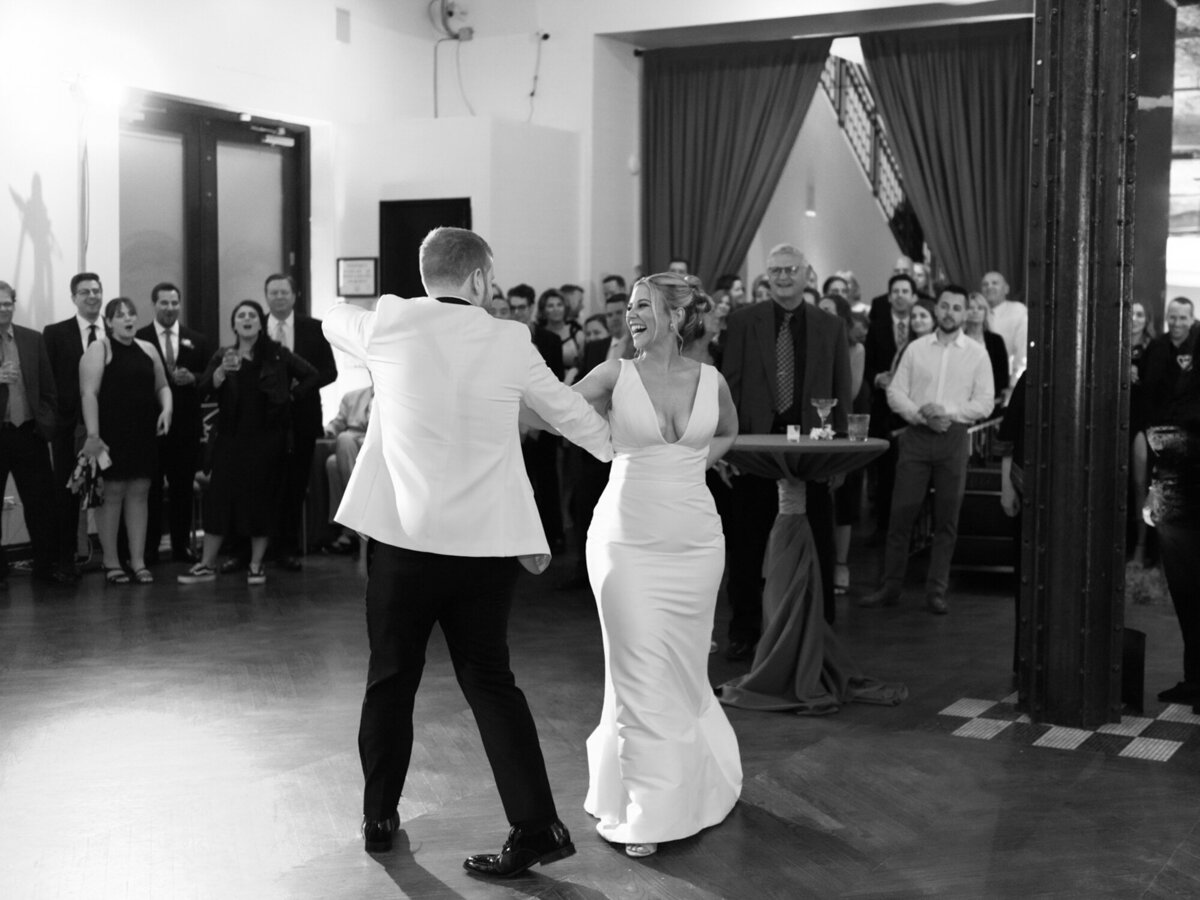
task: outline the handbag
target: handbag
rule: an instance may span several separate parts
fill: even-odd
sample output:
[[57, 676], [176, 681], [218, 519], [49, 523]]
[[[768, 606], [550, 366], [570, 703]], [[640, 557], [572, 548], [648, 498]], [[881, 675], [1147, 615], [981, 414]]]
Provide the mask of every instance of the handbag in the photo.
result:
[[80, 510], [85, 510], [102, 506], [104, 501], [104, 485], [100, 467], [101, 463], [97, 459], [88, 457], [81, 453], [77, 457], [76, 465], [67, 484], [68, 489], [80, 497]]

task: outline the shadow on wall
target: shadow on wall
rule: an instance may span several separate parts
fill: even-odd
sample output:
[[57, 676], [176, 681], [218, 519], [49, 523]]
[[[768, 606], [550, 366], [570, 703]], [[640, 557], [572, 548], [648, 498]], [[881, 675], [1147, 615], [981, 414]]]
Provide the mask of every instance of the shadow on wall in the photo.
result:
[[[53, 256], [62, 254], [54, 235], [47, 209], [43, 200], [40, 173], [34, 173], [28, 197], [23, 197], [10, 185], [10, 193], [21, 220], [14, 270], [11, 274], [11, 282], [17, 291], [23, 316], [18, 316], [26, 326], [39, 330], [52, 320]], [[29, 263], [33, 270], [31, 278], [22, 277], [27, 242], [30, 248]]]

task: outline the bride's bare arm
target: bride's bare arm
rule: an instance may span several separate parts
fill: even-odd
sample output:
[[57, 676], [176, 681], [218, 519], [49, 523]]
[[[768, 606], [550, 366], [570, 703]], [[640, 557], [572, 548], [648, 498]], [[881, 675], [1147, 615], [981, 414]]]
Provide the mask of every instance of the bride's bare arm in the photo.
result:
[[711, 467], [727, 453], [737, 436], [738, 432], [738, 423], [737, 412], [728, 386], [723, 376], [718, 373], [718, 398], [719, 412], [717, 426], [709, 446], [707, 465]]
[[611, 402], [612, 392], [620, 372], [620, 360], [607, 360], [596, 367], [583, 379], [572, 385], [573, 389], [580, 393], [593, 407], [600, 415], [607, 415]]

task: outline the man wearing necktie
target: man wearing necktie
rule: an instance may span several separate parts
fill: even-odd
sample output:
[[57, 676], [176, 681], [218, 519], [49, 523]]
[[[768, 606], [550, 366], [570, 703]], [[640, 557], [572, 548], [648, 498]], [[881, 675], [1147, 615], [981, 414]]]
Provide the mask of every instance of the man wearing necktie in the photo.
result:
[[306, 395], [293, 397], [292, 416], [292, 446], [285, 473], [275, 556], [282, 567], [295, 572], [302, 567], [300, 557], [306, 548], [300, 547], [302, 512], [307, 492], [316, 440], [323, 434], [323, 420], [319, 388], [332, 383], [338, 376], [331, 348], [323, 333], [321, 320], [297, 314], [295, 310], [297, 298], [294, 280], [287, 274], [272, 274], [264, 282], [264, 291], [269, 313], [269, 335], [316, 368], [320, 376], [316, 388]]
[[[766, 265], [773, 302], [752, 304], [729, 314], [722, 368], [738, 410], [740, 434], [785, 433], [788, 425], [799, 425], [805, 433], [821, 424], [811, 398], [837, 398], [831, 424], [844, 433], [851, 401], [849, 355], [845, 329], [840, 319], [802, 301], [808, 263], [800, 249], [783, 243], [771, 250]], [[750, 659], [760, 635], [762, 604], [762, 565], [768, 538], [777, 512], [777, 486], [773, 480], [743, 473], [733, 478], [734, 500], [726, 538], [730, 556], [728, 594], [733, 613], [729, 628], [728, 660]], [[825, 616], [832, 622], [834, 557], [832, 504], [827, 482], [807, 483], [807, 511], [821, 572]]]
[[167, 481], [168, 521], [173, 561], [194, 562], [190, 541], [194, 478], [198, 467], [203, 426], [200, 395], [196, 385], [197, 379], [204, 371], [211, 354], [205, 335], [181, 325], [181, 293], [177, 286], [167, 281], [154, 286], [151, 293], [155, 321], [139, 330], [135, 336], [157, 347], [163, 361], [173, 400], [173, 415], [170, 431], [159, 439], [158, 457], [159, 473], [152, 479], [149, 497], [150, 516], [147, 527], [146, 558], [151, 563], [157, 560], [162, 529], [163, 479]]
[[77, 312], [69, 319], [49, 325], [42, 332], [56, 386], [57, 412], [54, 436], [51, 440], [57, 508], [57, 532], [58, 572], [65, 578], [76, 578], [75, 559], [79, 542], [80, 498], [65, 487], [74, 470], [77, 453], [83, 442], [79, 364], [86, 347], [105, 336], [100, 316], [103, 299], [103, 289], [99, 275], [89, 272], [75, 274], [70, 281], [71, 296]]
[[[52, 582], [65, 580], [55, 566], [56, 558], [55, 504], [46, 501], [54, 495], [54, 480], [46, 444], [54, 435], [57, 401], [55, 381], [42, 335], [33, 330], [13, 324], [16, 296], [15, 289], [0, 280], [0, 492], [4, 489], [11, 472], [20, 497], [33, 552], [33, 577]], [[0, 584], [4, 584], [9, 566], [0, 547]]]

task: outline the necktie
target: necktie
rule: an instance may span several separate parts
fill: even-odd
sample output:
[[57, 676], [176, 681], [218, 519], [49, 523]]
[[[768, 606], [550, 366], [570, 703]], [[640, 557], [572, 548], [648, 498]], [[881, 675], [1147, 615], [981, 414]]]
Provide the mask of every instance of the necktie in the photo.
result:
[[174, 369], [176, 365], [176, 357], [173, 344], [172, 333], [169, 329], [163, 332], [164, 346], [164, 355], [166, 366], [169, 371]]
[[907, 339], [908, 328], [908, 324], [907, 320], [896, 320], [896, 342], [897, 348], [902, 347], [905, 343]]
[[275, 333], [273, 339], [282, 345], [286, 346], [285, 334], [284, 333], [284, 323], [280, 320], [276, 319], [274, 322]]
[[[9, 399], [9, 387], [6, 382], [0, 385], [0, 421], [9, 421], [8, 409]], [[12, 336], [6, 333], [0, 336], [0, 367], [3, 367], [7, 362], [9, 357], [8, 348], [8, 344]]]
[[777, 335], [776, 348], [777, 378], [777, 398], [775, 409], [777, 413], [785, 412], [793, 406], [795, 367], [795, 354], [790, 325], [793, 313], [786, 310], [783, 315], [783, 323]]
[[97, 327], [94, 323], [88, 326], [88, 335], [87, 346], [91, 346], [97, 339]]

